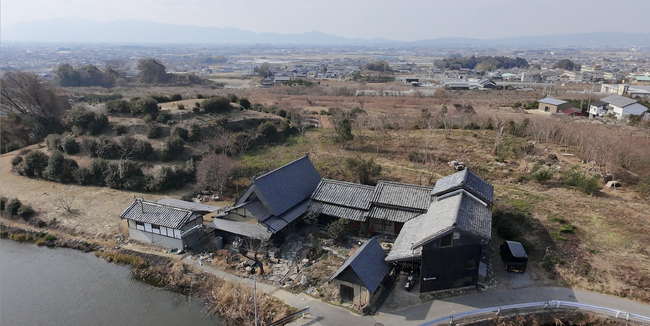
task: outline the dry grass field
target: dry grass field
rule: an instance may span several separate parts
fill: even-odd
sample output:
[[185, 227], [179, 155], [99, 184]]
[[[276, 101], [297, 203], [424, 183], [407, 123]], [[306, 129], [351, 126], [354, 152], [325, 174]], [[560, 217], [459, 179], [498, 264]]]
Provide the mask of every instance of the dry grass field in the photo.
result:
[[[371, 158], [382, 167], [380, 179], [432, 186], [438, 178], [455, 172], [446, 163], [452, 160], [463, 161], [474, 172], [495, 185], [496, 209], [513, 211], [523, 216], [516, 226], [525, 231], [522, 237], [531, 245], [531, 259], [538, 285], [551, 282], [650, 302], [650, 202], [634, 191], [638, 175], [648, 175], [646, 162], [617, 161], [610, 158], [594, 165], [582, 161], [581, 150], [588, 153], [589, 147], [577, 141], [583, 131], [601, 135], [605, 153], [635, 144], [631, 157], [647, 158], [650, 130], [623, 124], [598, 125], [551, 118], [509, 107], [516, 102], [527, 103], [543, 98], [542, 89], [525, 92], [512, 90], [483, 92], [440, 91], [433, 97], [370, 97], [336, 96], [337, 92], [353, 92], [358, 89], [409, 89], [397, 83], [364, 85], [334, 81], [328, 86], [300, 87], [278, 86], [266, 89], [247, 90], [170, 88], [140, 90], [124, 89], [125, 97], [144, 94], [221, 94], [234, 93], [255, 103], [286, 109], [303, 108], [309, 112], [340, 108], [347, 112], [358, 106], [367, 112], [367, 123], [360, 128], [353, 127], [354, 140], [342, 145], [333, 141], [335, 118], [315, 113], [325, 128], [309, 129], [304, 136], [292, 135], [285, 142], [249, 151], [239, 160], [242, 165], [260, 170], [269, 170], [293, 160], [307, 152], [323, 177], [358, 182], [357, 177], [344, 166], [347, 158]], [[105, 239], [126, 231], [125, 223], [117, 217], [135, 196], [155, 200], [168, 196], [178, 198], [187, 193], [187, 188], [157, 194], [140, 193], [103, 188], [61, 184], [19, 176], [11, 170], [11, 161], [17, 151], [0, 156], [2, 195], [11, 198], [16, 197], [35, 208], [43, 220], [57, 219], [62, 225], [90, 238]], [[566, 136], [537, 143], [532, 153], [521, 154], [533, 136], [516, 136], [507, 131], [500, 141], [497, 156], [492, 153], [499, 129], [453, 129], [447, 133], [442, 129], [420, 129], [423, 109], [437, 115], [444, 106], [453, 110], [454, 106], [473, 106], [477, 113], [463, 122], [485, 123], [489, 117], [497, 124], [512, 120], [516, 126], [529, 119], [531, 127], [541, 129], [545, 126], [561, 127]], [[588, 173], [612, 173], [624, 183], [621, 189], [607, 189], [599, 182], [599, 191], [590, 196], [562, 184], [562, 173], [574, 166]], [[194, 122], [208, 123], [209, 117], [191, 114], [191, 106], [199, 100], [180, 100], [188, 109], [180, 112], [173, 103], [162, 104], [163, 111], [174, 115], [182, 127]], [[542, 185], [529, 178], [534, 166], [550, 164], [557, 170], [552, 179]], [[279, 118], [268, 113], [235, 110], [228, 115], [229, 122], [247, 118]], [[57, 207], [58, 197], [74, 199], [75, 214], [69, 214]], [[425, 164], [408, 159], [410, 154], [422, 152], [425, 147], [433, 160]], [[123, 117], [111, 117], [111, 123], [142, 124], [141, 120]], [[588, 96], [568, 93], [559, 86], [557, 98], [580, 99]], [[235, 181], [238, 190], [246, 187], [251, 180], [244, 178]], [[548, 161], [549, 153], [558, 153], [559, 161]], [[611, 162], [637, 172], [612, 168]], [[501, 239], [495, 230], [493, 244], [497, 246]], [[85, 165], [87, 158], [78, 158], [80, 165]], [[576, 90], [587, 85], [570, 85]], [[500, 261], [497, 255], [493, 262], [497, 267]], [[607, 140], [621, 139], [621, 144]]]

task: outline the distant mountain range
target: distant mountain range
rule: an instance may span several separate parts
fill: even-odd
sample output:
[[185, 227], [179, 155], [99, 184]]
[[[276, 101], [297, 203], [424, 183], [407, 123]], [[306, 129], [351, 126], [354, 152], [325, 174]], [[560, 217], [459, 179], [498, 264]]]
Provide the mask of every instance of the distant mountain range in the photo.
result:
[[389, 40], [381, 38], [369, 39], [352, 39], [315, 31], [299, 34], [256, 33], [236, 28], [202, 27], [197, 26], [168, 24], [137, 20], [120, 20], [105, 23], [80, 19], [51, 19], [20, 23], [2, 29], [2, 41], [74, 43], [181, 44], [258, 44], [347, 45], [391, 45], [414, 46], [497, 46], [501, 45], [586, 47], [603, 46], [616, 47], [639, 46], [650, 46], [650, 33], [619, 33], [609, 32], [505, 38], [493, 39], [445, 38], [432, 39], [409, 42]]

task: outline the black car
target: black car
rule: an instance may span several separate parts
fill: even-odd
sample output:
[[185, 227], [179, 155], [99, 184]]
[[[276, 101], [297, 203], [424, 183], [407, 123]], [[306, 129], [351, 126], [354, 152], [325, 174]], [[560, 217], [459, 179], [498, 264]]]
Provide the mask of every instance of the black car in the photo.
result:
[[518, 242], [510, 241], [504, 241], [500, 246], [500, 254], [504, 263], [505, 267], [507, 271], [512, 272], [524, 273], [527, 266], [528, 258], [524, 248], [522, 244]]

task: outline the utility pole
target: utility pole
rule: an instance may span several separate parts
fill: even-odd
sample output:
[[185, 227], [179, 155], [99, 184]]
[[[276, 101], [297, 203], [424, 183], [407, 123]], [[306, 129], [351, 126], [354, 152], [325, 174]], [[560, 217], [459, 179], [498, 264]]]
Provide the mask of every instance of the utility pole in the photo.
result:
[[257, 320], [258, 319], [257, 315], [257, 311], [256, 294], [256, 280], [255, 276], [253, 276], [254, 288], [254, 300], [255, 318], [255, 326], [257, 326], [258, 325]]

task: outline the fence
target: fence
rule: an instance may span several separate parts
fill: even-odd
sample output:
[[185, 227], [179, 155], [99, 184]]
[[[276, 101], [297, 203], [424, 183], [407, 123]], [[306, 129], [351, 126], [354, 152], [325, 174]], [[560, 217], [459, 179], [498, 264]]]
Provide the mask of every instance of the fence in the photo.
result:
[[[551, 300], [551, 301], [516, 304], [498, 307], [486, 308], [452, 315], [421, 324], [420, 326], [431, 326], [446, 323], [450, 325], [454, 324], [454, 320], [465, 318], [477, 318], [482, 315], [491, 314], [501, 314], [509, 310], [526, 309], [545, 309], [549, 308], [553, 309], [570, 308], [574, 308], [586, 310], [602, 315], [613, 317], [617, 319], [622, 318], [628, 321], [635, 321], [645, 323], [650, 323], [650, 317], [609, 308], [575, 302], [562, 301], [558, 300]], [[470, 320], [464, 320], [466, 323]]]
[[304, 317], [305, 313], [309, 312], [309, 306], [307, 306], [307, 307], [291, 315], [284, 317], [281, 319], [276, 321], [269, 325], [270, 326], [276, 326], [283, 325], [291, 321], [295, 318], [301, 315]]

